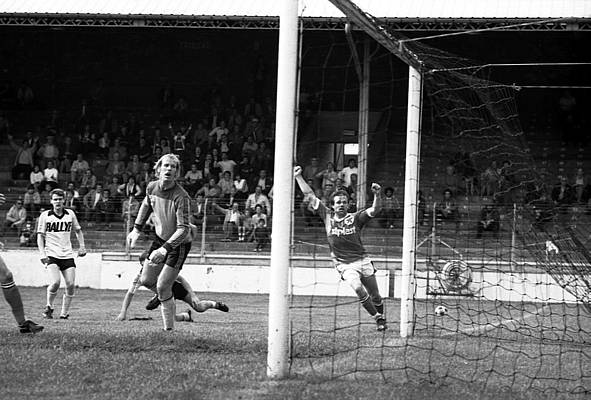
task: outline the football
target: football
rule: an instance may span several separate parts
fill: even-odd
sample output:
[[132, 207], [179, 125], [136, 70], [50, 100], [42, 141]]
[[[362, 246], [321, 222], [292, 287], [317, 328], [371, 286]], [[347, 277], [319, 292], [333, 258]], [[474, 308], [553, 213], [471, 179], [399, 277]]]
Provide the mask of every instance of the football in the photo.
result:
[[434, 311], [436, 316], [443, 316], [447, 314], [448, 310], [445, 306], [441, 305], [440, 305], [436, 307]]

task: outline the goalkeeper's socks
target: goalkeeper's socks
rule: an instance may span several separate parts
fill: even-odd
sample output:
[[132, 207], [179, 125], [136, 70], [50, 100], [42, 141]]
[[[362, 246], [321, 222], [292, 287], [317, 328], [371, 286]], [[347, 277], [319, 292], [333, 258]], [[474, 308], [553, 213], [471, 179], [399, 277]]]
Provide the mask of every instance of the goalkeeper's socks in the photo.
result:
[[371, 316], [374, 316], [377, 312], [376, 308], [372, 302], [368, 293], [363, 299], [359, 299], [361, 304]]
[[174, 330], [174, 325], [176, 310], [174, 297], [172, 296], [165, 300], [161, 300], [161, 313], [163, 321], [164, 330]]
[[381, 314], [384, 314], [384, 306], [383, 301], [379, 301], [381, 302], [379, 304], [375, 304], [374, 302], [374, 306], [377, 312]]
[[18, 288], [12, 279], [1, 284], [1, 285], [4, 296], [6, 300], [10, 306], [15, 319], [19, 325], [23, 324], [25, 321], [24, 310], [22, 300]]

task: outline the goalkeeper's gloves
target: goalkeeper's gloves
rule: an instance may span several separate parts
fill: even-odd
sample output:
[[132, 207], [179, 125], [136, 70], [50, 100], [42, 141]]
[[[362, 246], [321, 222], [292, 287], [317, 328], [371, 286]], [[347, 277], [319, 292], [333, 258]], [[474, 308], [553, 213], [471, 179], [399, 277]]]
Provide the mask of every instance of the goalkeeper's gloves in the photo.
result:
[[161, 247], [151, 252], [149, 259], [155, 264], [159, 264], [163, 262], [164, 262], [168, 252], [165, 247]]
[[130, 247], [131, 248], [135, 247], [137, 240], [139, 239], [140, 233], [137, 229], [134, 228], [127, 236], [127, 241]]

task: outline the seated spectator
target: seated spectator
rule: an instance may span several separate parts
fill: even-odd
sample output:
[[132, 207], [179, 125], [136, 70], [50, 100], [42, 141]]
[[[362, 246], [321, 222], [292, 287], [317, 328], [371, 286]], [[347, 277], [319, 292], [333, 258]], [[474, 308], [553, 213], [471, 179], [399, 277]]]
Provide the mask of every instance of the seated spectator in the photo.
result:
[[84, 172], [84, 174], [81, 179], [79, 184], [78, 189], [80, 196], [84, 196], [97, 185], [97, 177], [93, 174], [92, 170], [89, 169]]
[[203, 182], [203, 172], [197, 168], [197, 164], [192, 163], [189, 171], [185, 174], [184, 179], [183, 186], [190, 196], [193, 197], [198, 189], [202, 186]]
[[194, 199], [192, 199], [190, 207], [191, 215], [191, 223], [194, 225], [199, 226], [203, 223], [203, 219], [205, 215], [205, 198], [203, 194], [197, 194]]
[[240, 203], [244, 203], [248, 197], [248, 187], [247, 180], [242, 177], [240, 171], [237, 171], [234, 176], [234, 180], [233, 183], [236, 190], [235, 197]]
[[445, 189], [443, 193], [443, 198], [441, 202], [437, 204], [436, 211], [438, 218], [445, 221], [453, 221], [459, 224], [459, 209], [452, 192], [450, 189]]
[[33, 171], [31, 172], [29, 176], [30, 184], [32, 184], [37, 190], [41, 190], [42, 188], [42, 183], [44, 179], [43, 173], [40, 169], [39, 165], [34, 165], [33, 167]]
[[259, 252], [264, 251], [270, 241], [270, 237], [269, 230], [263, 220], [258, 220], [253, 231], [253, 237], [256, 244], [254, 251]]
[[227, 152], [229, 160], [230, 159], [232, 159], [232, 155], [234, 155], [234, 147], [233, 142], [231, 142], [228, 138], [228, 136], [224, 134], [217, 143], [217, 146], [222, 154]]
[[109, 149], [108, 156], [108, 160], [115, 160], [114, 155], [116, 153], [118, 153], [118, 156], [117, 161], [122, 161], [126, 160], [127, 156], [127, 148], [121, 143], [121, 139], [119, 138], [115, 138], [113, 142], [113, 144]]
[[113, 221], [116, 214], [113, 200], [111, 198], [109, 189], [102, 189], [102, 194], [99, 201], [95, 204], [95, 221], [98, 223], [105, 222], [103, 223], [109, 224]]
[[111, 146], [111, 141], [109, 136], [109, 132], [105, 131], [104, 131], [102, 135], [98, 138], [97, 142], [96, 151], [96, 156], [99, 158], [103, 159], [107, 159], [109, 155], [109, 151]]
[[268, 144], [264, 141], [259, 141], [258, 148], [254, 155], [254, 159], [253, 163], [256, 170], [260, 170], [273, 171], [274, 163], [274, 155], [270, 148], [266, 145]]
[[220, 175], [221, 170], [220, 170], [211, 153], [205, 154], [205, 159], [203, 165], [203, 173], [204, 179], [208, 180], [212, 178], [218, 180]]
[[52, 189], [51, 185], [47, 184], [43, 184], [42, 187], [41, 191], [39, 192], [40, 196], [40, 210], [49, 209], [53, 208], [52, 207], [50, 199], [50, 193]]
[[118, 186], [117, 193], [123, 198], [128, 198], [129, 196], [133, 196], [139, 198], [143, 198], [143, 192], [141, 187], [137, 184], [134, 176], [129, 176], [126, 182]]
[[71, 174], [70, 178], [75, 184], [79, 184], [86, 171], [90, 169], [90, 165], [84, 158], [83, 153], [78, 153], [75, 160], [73, 161], [71, 166], [70, 173]]
[[248, 156], [243, 154], [242, 159], [238, 165], [238, 172], [240, 173], [241, 177], [245, 179], [247, 183], [248, 182], [251, 182], [254, 177], [255, 171], [253, 166], [250, 161]]
[[352, 174], [358, 174], [357, 162], [354, 158], [350, 158], [348, 161], [348, 165], [341, 170], [339, 174], [339, 176], [344, 182], [344, 186], [349, 187], [351, 184], [351, 180], [350, 178]]
[[225, 172], [230, 172], [230, 180], [232, 180], [234, 175], [235, 170], [238, 164], [233, 160], [229, 159], [228, 153], [226, 152], [222, 152], [221, 155], [221, 160], [217, 162], [217, 167], [218, 167], [222, 175], [222, 177]]
[[400, 204], [396, 197], [394, 195], [394, 191], [392, 187], [387, 187], [384, 191], [384, 197], [382, 201], [382, 210], [381, 212], [382, 226], [390, 229], [394, 228], [395, 223], [400, 217], [400, 213], [401, 209]]
[[224, 208], [220, 206], [214, 201], [213, 203], [213, 207], [220, 212], [224, 214], [223, 229], [225, 236], [221, 241], [234, 241], [238, 239], [238, 228], [242, 222], [242, 214], [239, 209], [239, 205], [238, 202], [234, 202], [230, 208]]
[[51, 185], [52, 189], [54, 189], [58, 187], [59, 186], [58, 181], [58, 177], [59, 173], [55, 166], [54, 162], [49, 160], [48, 162], [47, 160], [47, 166], [43, 171], [44, 182], [50, 185]]
[[131, 195], [124, 200], [122, 204], [121, 211], [121, 217], [124, 223], [129, 223], [129, 227], [133, 227], [134, 221], [138, 214], [140, 205], [139, 201], [137, 200], [135, 196]]
[[264, 220], [264, 224], [266, 227], [268, 223], [268, 219], [267, 216], [264, 212], [263, 208], [260, 204], [256, 204], [254, 214], [252, 214], [252, 220], [253, 226], [257, 226], [260, 220]]
[[20, 146], [15, 143], [12, 136], [8, 135], [9, 143], [12, 149], [16, 151], [16, 155], [13, 168], [12, 169], [12, 180], [22, 179], [26, 179], [29, 177], [34, 166], [34, 149], [30, 147], [26, 139], [22, 141], [22, 145]]
[[499, 184], [499, 172], [496, 161], [492, 161], [490, 165], [482, 172], [480, 182], [480, 188], [481, 186], [480, 195], [483, 196], [494, 196]]
[[74, 210], [75, 212], [79, 212], [82, 209], [81, 204], [82, 200], [79, 193], [75, 188], [74, 182], [68, 182], [65, 192], [65, 201], [64, 205], [66, 208]]
[[18, 238], [20, 235], [22, 230], [27, 219], [27, 212], [23, 205], [23, 200], [19, 198], [11, 208], [7, 211], [6, 216], [4, 223], [2, 227], [2, 233], [3, 235], [6, 229], [15, 230]]
[[254, 140], [253, 136], [248, 136], [241, 149], [242, 155], [247, 157], [251, 165], [254, 165], [254, 160], [256, 153], [258, 149], [258, 145]]
[[40, 165], [43, 170], [47, 167], [49, 161], [51, 161], [53, 164], [55, 166], [59, 156], [59, 150], [57, 146], [54, 141], [55, 140], [54, 136], [50, 135], [46, 137], [46, 142], [37, 150], [37, 154], [40, 158]]
[[447, 188], [451, 191], [453, 196], [457, 195], [461, 186], [460, 177], [456, 173], [455, 167], [452, 165], [447, 165], [445, 171], [442, 181], [442, 185]]
[[148, 144], [146, 138], [142, 137], [139, 140], [137, 151], [136, 150], [140, 163], [149, 162], [152, 152], [151, 146]]
[[231, 178], [231, 173], [228, 171], [226, 171], [222, 174], [222, 178], [219, 180], [218, 185], [220, 187], [221, 191], [221, 198], [226, 200], [230, 198], [235, 192], [234, 183], [232, 179]]
[[566, 176], [561, 176], [559, 182], [553, 189], [551, 195], [552, 200], [558, 212], [562, 213], [566, 213], [569, 207], [573, 202], [575, 198], [572, 188], [568, 183]]
[[202, 194], [205, 198], [211, 201], [215, 200], [216, 202], [221, 196], [221, 188], [217, 184], [215, 178], [210, 178], [208, 182], [203, 185], [197, 192], [196, 195]]
[[141, 172], [142, 170], [142, 163], [139, 158], [138, 154], [135, 154], [131, 155], [130, 160], [127, 164], [125, 168], [125, 171], [131, 176], [137, 177]]
[[245, 208], [249, 209], [253, 212], [255, 212], [255, 208], [257, 204], [262, 206], [264, 214], [271, 215], [271, 207], [270, 202], [268, 198], [262, 191], [261, 186], [256, 186], [255, 192], [249, 195], [246, 201]]
[[273, 186], [273, 181], [272, 177], [268, 176], [267, 171], [268, 170], [260, 170], [258, 176], [259, 177], [254, 178], [250, 185], [248, 186], [255, 187], [260, 186], [262, 189], [262, 193], [268, 196], [269, 192]]
[[41, 203], [41, 198], [39, 192], [36, 190], [34, 185], [29, 185], [26, 192], [23, 197], [23, 205], [26, 211], [28, 216], [33, 217], [37, 215], [40, 209]]
[[500, 215], [498, 209], [494, 203], [487, 201], [483, 207], [480, 214], [480, 218], [477, 225], [477, 231], [476, 238], [481, 238], [484, 231], [492, 232], [495, 238], [498, 238], [498, 235], [500, 227]]
[[116, 151], [111, 154], [112, 158], [108, 161], [105, 173], [106, 173], [106, 179], [109, 180], [114, 176], [118, 176], [122, 175], [125, 171], [125, 162], [120, 159], [120, 153]]

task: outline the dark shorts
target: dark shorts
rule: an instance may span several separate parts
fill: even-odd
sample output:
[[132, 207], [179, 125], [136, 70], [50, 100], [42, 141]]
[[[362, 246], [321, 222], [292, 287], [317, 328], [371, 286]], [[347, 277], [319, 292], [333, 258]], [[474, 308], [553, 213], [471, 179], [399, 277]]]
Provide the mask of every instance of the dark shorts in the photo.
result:
[[[191, 248], [191, 242], [186, 242], [188, 243], [183, 243], [168, 253], [164, 261], [165, 265], [171, 267], [180, 271], [188, 255]], [[166, 242], [158, 237], [156, 237], [153, 241], [148, 251], [148, 256], [153, 251], [161, 247]]]
[[76, 266], [75, 262], [73, 258], [65, 259], [60, 259], [52, 257], [48, 257], [48, 261], [47, 266], [52, 264], [57, 265], [60, 271], [64, 271], [70, 268], [75, 268]]

